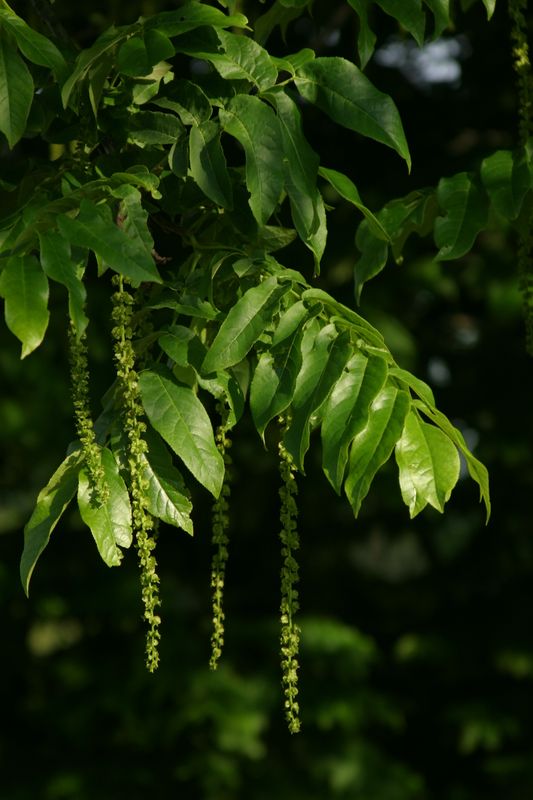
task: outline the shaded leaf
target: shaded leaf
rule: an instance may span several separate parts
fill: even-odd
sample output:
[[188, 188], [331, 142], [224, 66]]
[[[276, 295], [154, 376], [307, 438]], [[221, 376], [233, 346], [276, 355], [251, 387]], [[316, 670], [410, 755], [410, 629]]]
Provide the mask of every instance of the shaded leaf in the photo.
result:
[[209, 373], [230, 367], [243, 359], [271, 321], [278, 308], [279, 302], [283, 294], [289, 289], [289, 285], [280, 286], [275, 278], [271, 277], [265, 279], [262, 283], [248, 290], [229, 311], [209, 349], [202, 366], [202, 373]]
[[357, 46], [361, 67], [363, 70], [374, 53], [376, 37], [369, 25], [368, 18], [368, 13], [370, 4], [369, 0], [348, 0], [349, 3], [359, 16], [359, 28], [358, 33]]
[[448, 260], [458, 258], [469, 252], [478, 234], [486, 225], [488, 214], [488, 199], [486, 195], [477, 185], [469, 174], [462, 172], [448, 178], [442, 178], [439, 182], [437, 193], [439, 205], [445, 215], [436, 218], [434, 234], [436, 244], [440, 249], [436, 256], [438, 260]]
[[11, 39], [0, 26], [0, 130], [5, 136], [11, 149], [23, 136], [33, 99], [34, 87], [32, 76], [25, 63], [18, 53]]
[[24, 547], [20, 564], [20, 575], [25, 594], [29, 595], [29, 585], [34, 568], [38, 559], [50, 540], [50, 536], [68, 505], [75, 495], [78, 481], [78, 475], [82, 462], [80, 450], [70, 454], [61, 464], [50, 479], [46, 487], [42, 489], [37, 498], [35, 509], [24, 529]]
[[321, 429], [323, 470], [334, 489], [339, 495], [343, 483], [350, 443], [367, 423], [370, 406], [383, 385], [387, 376], [387, 364], [383, 359], [373, 356], [367, 357], [360, 353], [354, 353], [331, 392], [324, 411]]
[[425, 26], [425, 15], [422, 9], [421, 0], [410, 0], [408, 3], [403, 0], [376, 0], [377, 4], [388, 14], [396, 19], [415, 39], [419, 46], [423, 45]]
[[370, 229], [368, 223], [365, 219], [358, 227], [355, 242], [361, 254], [356, 260], [354, 273], [355, 291], [356, 303], [360, 302], [361, 295], [364, 284], [382, 271], [387, 263], [389, 252], [389, 245], [382, 239], [375, 236]]
[[131, 510], [128, 491], [119, 471], [118, 465], [112, 452], [106, 448], [101, 449], [101, 458], [105, 479], [105, 484], [109, 491], [108, 499], [100, 506], [95, 503], [87, 472], [83, 467], [79, 472], [78, 495], [78, 505], [82, 519], [90, 529], [102, 559], [107, 566], [116, 566], [120, 565], [123, 555], [121, 547], [128, 548], [132, 543]]
[[436, 426], [423, 422], [415, 411], [411, 410], [407, 416], [402, 434], [396, 444], [395, 453], [399, 471], [399, 478], [402, 497], [409, 509], [411, 518], [415, 517], [428, 504], [442, 512], [459, 477], [460, 463], [457, 448], [446, 434]]
[[40, 251], [40, 257], [41, 265], [46, 275], [51, 279], [62, 284], [67, 288], [69, 301], [69, 314], [79, 336], [84, 332], [88, 324], [88, 319], [84, 310], [86, 298], [86, 291], [82, 280], [84, 269], [84, 264], [72, 260], [70, 243], [63, 238], [58, 232], [51, 230], [39, 231]]
[[279, 202], [284, 180], [283, 163], [283, 148], [278, 120], [272, 109], [255, 96], [238, 95], [229, 101], [226, 109], [220, 111], [219, 117], [224, 130], [238, 140], [243, 146], [246, 157], [246, 184], [250, 195], [249, 204], [255, 218], [260, 225], [265, 225]]
[[450, 0], [424, 0], [425, 4], [430, 8], [435, 18], [433, 36], [432, 38], [437, 39], [442, 33], [451, 23], [450, 14]]
[[407, 162], [409, 169], [411, 162], [408, 148], [398, 110], [390, 97], [378, 91], [356, 66], [345, 59], [336, 57], [322, 57], [309, 62], [297, 70], [295, 81], [298, 89], [304, 98], [316, 105], [340, 125], [383, 143], [392, 148]]
[[386, 230], [379, 220], [364, 204], [355, 185], [348, 176], [336, 170], [320, 167], [319, 174], [326, 179], [339, 195], [354, 205], [366, 217], [369, 228], [376, 237], [390, 243], [390, 237]]
[[354, 438], [350, 451], [348, 474], [345, 483], [345, 491], [356, 517], [359, 512], [363, 501], [379, 468], [388, 460], [396, 443], [401, 435], [405, 419], [410, 407], [410, 399], [407, 393], [387, 383], [374, 400], [371, 406], [366, 427]]
[[241, 14], [227, 15], [218, 9], [198, 2], [188, 2], [181, 6], [178, 10], [162, 12], [149, 17], [145, 22], [144, 27], [146, 31], [157, 29], [169, 37], [177, 36], [202, 26], [217, 28], [235, 27], [246, 28], [247, 18]]
[[15, 14], [6, 2], [0, 9], [0, 24], [12, 33], [22, 54], [32, 63], [51, 68], [57, 76], [65, 69], [66, 63], [62, 55], [56, 46], [47, 37], [31, 28], [26, 22]]
[[185, 125], [199, 125], [210, 118], [212, 110], [209, 100], [206, 95], [198, 85], [185, 79], [172, 81], [165, 89], [165, 94], [157, 98], [153, 101], [155, 105], [169, 109], [178, 114]]
[[207, 121], [191, 129], [189, 139], [190, 163], [192, 176], [207, 197], [220, 206], [231, 209], [233, 204], [232, 188], [224, 154], [220, 141], [220, 129], [218, 124], [213, 121]]
[[30, 255], [25, 256], [12, 256], [7, 262], [0, 276], [0, 294], [5, 300], [5, 318], [8, 329], [22, 342], [21, 358], [25, 357], [40, 345], [44, 337], [49, 321], [48, 301], [49, 289], [48, 280], [36, 258]]
[[216, 446], [210, 419], [203, 405], [190, 387], [179, 385], [167, 369], [160, 368], [157, 370], [145, 371], [140, 374], [139, 381], [143, 404], [147, 415], [152, 425], [175, 452], [198, 481], [216, 497], [219, 495], [224, 475], [224, 461]]
[[169, 113], [146, 111], [139, 111], [129, 116], [128, 133], [128, 140], [133, 142], [141, 146], [162, 144], [173, 144], [184, 132], [184, 128], [178, 117], [173, 114]]

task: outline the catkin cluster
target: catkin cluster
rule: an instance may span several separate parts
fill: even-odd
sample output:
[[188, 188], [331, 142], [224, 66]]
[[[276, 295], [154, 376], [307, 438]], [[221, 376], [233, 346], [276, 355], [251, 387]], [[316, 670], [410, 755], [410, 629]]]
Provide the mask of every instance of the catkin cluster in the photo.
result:
[[[525, 13], [528, 4], [526, 0], [509, 0], [509, 13], [511, 21], [511, 31], [513, 64], [517, 78], [519, 129], [520, 144], [525, 147], [533, 133], [533, 108], [532, 104], [533, 90], [533, 79], [529, 54], [528, 35], [528, 27]], [[520, 275], [520, 285], [523, 303], [526, 332], [526, 345], [528, 353], [533, 357], [533, 214], [530, 213], [520, 237], [520, 241], [518, 249], [518, 264]]]
[[230, 491], [230, 477], [231, 458], [227, 452], [231, 445], [226, 426], [223, 421], [216, 431], [215, 440], [219, 451], [223, 457], [225, 465], [225, 475], [220, 494], [213, 505], [212, 522], [212, 544], [214, 549], [211, 566], [212, 616], [213, 628], [211, 638], [211, 647], [210, 668], [213, 670], [217, 669], [219, 659], [221, 655], [224, 642], [224, 628], [225, 615], [223, 605], [226, 566], [228, 557], [228, 534], [229, 518], [228, 514]]
[[109, 489], [107, 485], [101, 458], [101, 450], [96, 440], [90, 408], [89, 387], [89, 374], [87, 348], [85, 333], [78, 337], [74, 323], [70, 320], [68, 331], [71, 384], [71, 391], [76, 431], [81, 444], [85, 468], [87, 473], [91, 495], [91, 502], [96, 508], [106, 503], [109, 495]]
[[299, 569], [294, 554], [299, 548], [299, 538], [297, 528], [297, 505], [296, 501], [297, 489], [293, 460], [281, 441], [279, 447], [279, 467], [282, 480], [282, 485], [279, 491], [281, 502], [280, 516], [281, 526], [280, 537], [282, 546], [281, 589], [281, 636], [280, 634], [282, 679], [285, 698], [285, 711], [290, 733], [295, 733], [300, 730], [299, 707], [297, 700], [298, 690], [298, 664], [300, 630], [293, 620], [299, 607], [298, 592], [295, 587], [299, 580]]
[[157, 668], [159, 661], [158, 645], [160, 638], [159, 626], [161, 621], [156, 611], [160, 604], [157, 565], [154, 550], [156, 542], [154, 520], [147, 508], [147, 481], [145, 477], [144, 460], [147, 446], [143, 436], [147, 427], [143, 421], [143, 411], [139, 391], [138, 378], [135, 367], [135, 353], [132, 342], [133, 334], [133, 297], [125, 287], [123, 278], [115, 275], [114, 282], [117, 289], [112, 297], [113, 307], [112, 314], [114, 346], [114, 354], [117, 371], [118, 398], [121, 410], [123, 428], [126, 440], [127, 459], [126, 464], [129, 475], [129, 487], [132, 511], [132, 522], [139, 562], [142, 597], [144, 608], [144, 617], [148, 625], [146, 644], [146, 667], [152, 672]]

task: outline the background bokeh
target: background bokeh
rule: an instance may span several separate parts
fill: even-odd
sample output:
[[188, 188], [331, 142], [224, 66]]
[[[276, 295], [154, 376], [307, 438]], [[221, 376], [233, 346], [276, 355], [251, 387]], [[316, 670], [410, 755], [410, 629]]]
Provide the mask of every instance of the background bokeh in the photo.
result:
[[[18, 342], [0, 327], [0, 605], [2, 612], [0, 675], [0, 799], [5, 800], [152, 800], [180, 796], [195, 800], [523, 800], [530, 795], [533, 776], [533, 593], [531, 361], [525, 356], [514, 237], [497, 218], [468, 255], [456, 262], [435, 263], [432, 241], [410, 239], [402, 265], [391, 265], [363, 291], [361, 312], [380, 327], [399, 362], [433, 385], [439, 407], [458, 425], [491, 474], [493, 514], [487, 527], [474, 483], [461, 479], [443, 516], [429, 510], [411, 522], [401, 501], [394, 462], [381, 470], [356, 522], [347, 503], [333, 494], [320, 469], [320, 442], [315, 441], [300, 488], [302, 644], [301, 677], [302, 734], [290, 737], [283, 718], [278, 657], [278, 484], [274, 451], [265, 451], [246, 416], [235, 432], [230, 559], [227, 578], [225, 655], [217, 673], [209, 673], [209, 498], [201, 488], [195, 494], [195, 537], [163, 527], [158, 546], [164, 614], [161, 668], [153, 677], [144, 670], [144, 638], [134, 552], [120, 569], [106, 569], [74, 508], [60, 523], [36, 570], [28, 601], [17, 578], [23, 528], [35, 498], [73, 439], [62, 294], [52, 295], [52, 331], [45, 344], [21, 364]], [[412, 175], [393, 151], [341, 130], [310, 108], [305, 109], [305, 130], [325, 165], [349, 173], [372, 210], [413, 189], [436, 184], [440, 176], [477, 168], [485, 155], [516, 144], [516, 104], [505, 3], [501, 0], [490, 24], [480, 1], [456, 15], [455, 29], [444, 36], [450, 69], [427, 71], [444, 60], [435, 50], [420, 61], [391, 18], [376, 10], [373, 21], [380, 48], [366, 72], [377, 87], [392, 94], [400, 110], [413, 157]], [[276, 33], [269, 44], [276, 55], [310, 45], [323, 55], [355, 56], [356, 19], [339, 0], [316, 0], [313, 13], [288, 26], [286, 45]], [[55, 1], [55, 12], [69, 34], [84, 47], [111, 22], [126, 23], [143, 14], [177, 6], [171, 0]], [[321, 286], [353, 306], [354, 233], [359, 220], [353, 209], [330, 196], [334, 205]], [[106, 289], [90, 286], [90, 341], [95, 403], [110, 379], [109, 306]], [[2, 143], [2, 171], [33, 154], [36, 142], [24, 139], [11, 156]], [[309, 255], [294, 247], [279, 259], [311, 275]], [[16, 11], [38, 28], [38, 2], [16, 2]], [[253, 20], [266, 6], [246, 0], [242, 10]]]

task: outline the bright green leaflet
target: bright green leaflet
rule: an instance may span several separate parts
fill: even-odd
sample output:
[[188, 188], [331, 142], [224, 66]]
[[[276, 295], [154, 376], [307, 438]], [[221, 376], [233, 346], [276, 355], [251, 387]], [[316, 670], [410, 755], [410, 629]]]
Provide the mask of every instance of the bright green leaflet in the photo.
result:
[[406, 416], [410, 406], [409, 394], [387, 383], [378, 395], [372, 404], [366, 426], [354, 439], [351, 446], [347, 478], [345, 482], [345, 491], [354, 513], [357, 518], [362, 503], [368, 492], [377, 471], [389, 458], [395, 445], [401, 434]]
[[371, 404], [383, 386], [387, 375], [387, 364], [383, 359], [371, 355], [367, 357], [361, 353], [355, 353], [347, 364], [346, 368], [333, 388], [324, 410], [321, 432], [322, 442], [322, 460], [324, 473], [337, 493], [340, 494], [345, 473], [349, 447], [354, 438], [366, 425]]
[[407, 416], [402, 434], [396, 445], [395, 451], [399, 472], [399, 478], [402, 497], [409, 508], [411, 519], [429, 504], [442, 512], [459, 477], [460, 463], [457, 447], [443, 431], [433, 425], [423, 422], [415, 411], [411, 410]]
[[190, 517], [192, 509], [192, 504], [188, 496], [182, 476], [172, 462], [172, 457], [158, 436], [150, 432], [146, 437], [149, 448], [147, 455], [143, 456], [144, 464], [144, 476], [148, 483], [147, 494], [148, 510], [153, 516], [170, 525], [182, 529], [191, 535], [193, 534], [193, 523]]
[[132, 543], [131, 510], [127, 487], [119, 472], [118, 465], [112, 452], [104, 447], [101, 452], [101, 460], [105, 478], [105, 483], [109, 490], [109, 496], [103, 504], [95, 504], [88, 477], [85, 468], [79, 472], [78, 497], [78, 505], [82, 519], [90, 529], [102, 559], [107, 566], [120, 566], [123, 554], [120, 548], [128, 548]]
[[224, 462], [216, 447], [210, 419], [203, 405], [190, 387], [177, 384], [169, 370], [160, 369], [143, 371], [139, 377], [143, 406], [152, 425], [180, 458], [197, 480], [215, 497], [219, 495], [224, 475]]
[[82, 200], [78, 217], [74, 219], [65, 215], [60, 215], [57, 221], [62, 234], [72, 245], [85, 247], [94, 251], [98, 257], [116, 272], [136, 282], [148, 281], [161, 282], [160, 276], [150, 255], [115, 224], [108, 206], [97, 206], [89, 200]]
[[445, 215], [437, 218], [434, 231], [435, 241], [439, 251], [435, 257], [439, 260], [447, 260], [459, 258], [467, 253], [471, 248], [479, 232], [485, 227], [488, 214], [488, 198], [466, 172], [456, 174], [450, 178], [441, 178], [438, 187], [438, 202]]
[[271, 277], [266, 279], [256, 287], [249, 289], [229, 311], [207, 353], [201, 370], [205, 374], [227, 368], [241, 361], [247, 354], [255, 342], [271, 321], [277, 309], [282, 295], [289, 289], [289, 285], [279, 286], [275, 278]]
[[81, 455], [79, 451], [75, 451], [66, 458], [51, 477], [45, 488], [39, 493], [34, 510], [24, 530], [24, 547], [20, 564], [20, 577], [27, 596], [29, 592], [29, 585], [34, 568], [38, 559], [48, 543], [51, 535], [63, 513], [75, 494], [78, 482], [78, 475], [81, 465]]

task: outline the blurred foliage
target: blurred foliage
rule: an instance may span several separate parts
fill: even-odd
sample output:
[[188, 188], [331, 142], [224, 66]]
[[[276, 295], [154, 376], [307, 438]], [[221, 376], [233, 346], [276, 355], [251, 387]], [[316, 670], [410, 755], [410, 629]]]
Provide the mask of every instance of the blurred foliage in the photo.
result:
[[[165, 616], [160, 670], [154, 677], [145, 672], [137, 573], [133, 557], [118, 571], [105, 570], [74, 511], [57, 529], [26, 601], [16, 576], [24, 523], [34, 498], [73, 436], [66, 369], [66, 345], [60, 328], [20, 371], [17, 344], [2, 327], [0, 334], [1, 399], [0, 578], [4, 655], [1, 661], [0, 797], [4, 800], [163, 799], [178, 791], [191, 800], [316, 800], [502, 800], [525, 800], [533, 780], [531, 694], [533, 690], [533, 547], [529, 493], [533, 484], [531, 394], [531, 365], [525, 355], [513, 242], [497, 220], [468, 256], [452, 264], [434, 262], [426, 241], [409, 241], [402, 266], [393, 266], [365, 288], [361, 310], [382, 328], [397, 359], [433, 385], [438, 401], [490, 469], [494, 511], [487, 529], [471, 484], [460, 483], [444, 517], [431, 510], [409, 522], [391, 468], [379, 476], [357, 523], [345, 503], [332, 497], [321, 474], [318, 442], [301, 488], [302, 735], [288, 736], [279, 704], [277, 652], [277, 478], [272, 452], [265, 452], [246, 420], [234, 445], [235, 472], [230, 558], [227, 580], [227, 644], [220, 671], [209, 673], [209, 509], [197, 512], [195, 539], [163, 528], [158, 549]], [[411, 178], [392, 155], [366, 141], [355, 150], [352, 137], [315, 120], [309, 112], [305, 130], [332, 166], [354, 173], [365, 201], [373, 209], [417, 186], [434, 185], [440, 176], [477, 166], [492, 148], [515, 143], [515, 100], [504, 2], [488, 25], [481, 6], [457, 15], [457, 29], [468, 45], [459, 83], [420, 87], [399, 70], [370, 61], [368, 76], [399, 103], [414, 159]], [[178, 5], [151, 0], [127, 3], [55, 0], [54, 9], [65, 28], [83, 46], [109, 24]], [[343, 3], [318, 1], [314, 14], [287, 28], [291, 50], [310, 44], [326, 54], [351, 55], [356, 23], [335, 27]], [[338, 204], [321, 284], [349, 304], [353, 303], [354, 215], [348, 205]], [[93, 285], [90, 296], [95, 320], [91, 354], [104, 388], [108, 376], [100, 374], [108, 348], [105, 302]], [[374, 27], [382, 43], [401, 37], [389, 17], [377, 13]], [[38, 26], [36, 3], [20, 2], [16, 11]], [[242, 10], [254, 18], [260, 5], [248, 0]], [[32, 141], [22, 142], [18, 157], [31, 156]]]

